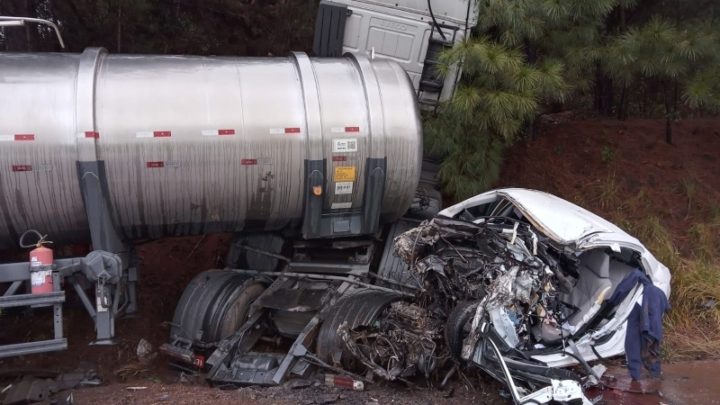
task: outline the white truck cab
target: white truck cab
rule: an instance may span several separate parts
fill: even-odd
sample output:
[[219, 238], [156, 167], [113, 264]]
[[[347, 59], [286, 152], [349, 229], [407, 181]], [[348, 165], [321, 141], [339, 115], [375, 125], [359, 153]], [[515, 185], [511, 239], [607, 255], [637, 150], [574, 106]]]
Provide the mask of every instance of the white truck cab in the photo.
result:
[[320, 3], [315, 29], [314, 52], [317, 56], [339, 56], [346, 52], [363, 53], [373, 58], [388, 58], [400, 64], [408, 74], [418, 95], [418, 99], [422, 106], [433, 108], [440, 102], [452, 97], [459, 74], [459, 68], [455, 68], [444, 78], [436, 72], [440, 52], [463, 40], [477, 23], [477, 0], [324, 0]]

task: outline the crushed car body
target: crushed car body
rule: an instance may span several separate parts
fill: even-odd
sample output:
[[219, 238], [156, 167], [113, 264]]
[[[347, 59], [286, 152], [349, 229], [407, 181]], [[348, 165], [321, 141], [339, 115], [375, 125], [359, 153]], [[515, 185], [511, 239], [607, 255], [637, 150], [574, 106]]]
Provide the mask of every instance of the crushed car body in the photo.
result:
[[[387, 379], [407, 378], [411, 372], [427, 376], [436, 371], [447, 373], [442, 364], [448, 356], [463, 365], [476, 366], [508, 385], [515, 403], [588, 400], [582, 389], [601, 384], [604, 367], [601, 363], [591, 367], [590, 362], [623, 354], [631, 339], [626, 339], [629, 321], [649, 301], [643, 297], [652, 289], [666, 302], [648, 310], [661, 315], [667, 308], [670, 273], [640, 242], [609, 222], [573, 204], [544, 192], [522, 189], [502, 189], [479, 195], [441, 211], [438, 216], [395, 238], [395, 249], [422, 287], [413, 303], [394, 303], [373, 327], [340, 328], [339, 332], [353, 355], [377, 375]], [[659, 353], [655, 345], [655, 359], [641, 359], [656, 366]], [[632, 333], [636, 333], [637, 325], [631, 325]], [[562, 368], [577, 365], [573, 370]]]
[[[572, 289], [558, 292], [565, 295], [559, 302], [567, 304], [563, 311], [566, 319], [559, 326], [576, 339], [577, 348], [584, 359], [591, 360], [624, 354], [624, 348], [626, 321], [636, 302], [640, 301], [643, 294], [643, 287], [639, 286], [614, 308], [603, 308], [603, 312], [611, 311], [612, 315], [598, 314], [602, 306], [612, 295], [621, 282], [635, 270], [640, 270], [668, 298], [670, 293], [670, 272], [639, 241], [613, 224], [578, 206], [545, 192], [523, 189], [501, 189], [479, 195], [441, 211], [438, 216], [480, 224], [486, 223], [496, 217], [512, 219], [519, 224], [527, 224], [539, 234], [547, 238], [545, 245], [550, 246], [565, 258], [574, 261], [561, 263], [561, 279], [567, 279], [570, 272]], [[552, 366], [560, 367], [576, 364], [577, 360], [563, 352], [534, 354], [533, 358]], [[584, 329], [587, 333], [577, 333]], [[590, 320], [597, 324], [589, 325]]]

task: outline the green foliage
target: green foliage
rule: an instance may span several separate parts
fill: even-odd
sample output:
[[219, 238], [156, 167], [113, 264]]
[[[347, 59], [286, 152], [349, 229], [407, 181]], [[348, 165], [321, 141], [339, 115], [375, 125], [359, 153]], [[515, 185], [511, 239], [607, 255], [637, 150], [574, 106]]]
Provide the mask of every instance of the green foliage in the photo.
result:
[[655, 77], [663, 79], [687, 78], [691, 75], [702, 74], [707, 74], [706, 67], [715, 68], [717, 63], [720, 59], [720, 49], [718, 49], [718, 36], [709, 25], [703, 24], [682, 29], [667, 21], [656, 17], [643, 26], [631, 29], [611, 42], [606, 51], [609, 57], [603, 59], [604, 64], [609, 72], [618, 79], [628, 82], [637, 76], [646, 77]]
[[[652, 4], [634, 0], [479, 0], [477, 38], [464, 42], [442, 56], [446, 73], [454, 64], [462, 63], [464, 76], [453, 100], [440, 108], [438, 116], [427, 120], [428, 151], [445, 158], [440, 175], [448, 193], [460, 198], [488, 189], [498, 176], [503, 153], [531, 123], [536, 115], [553, 103], [573, 102], [577, 105], [593, 90], [595, 94], [594, 105], [606, 115], [617, 107], [620, 117], [626, 116], [628, 100], [633, 87], [649, 94], [661, 92], [662, 111], [651, 104], [644, 111], [662, 113], [667, 119], [666, 140], [672, 141], [672, 122], [680, 118], [679, 102], [684, 102], [689, 108], [720, 112], [720, 36], [713, 20], [714, 6], [705, 0], [695, 3], [685, 0]], [[689, 21], [681, 26], [667, 17], [680, 14]], [[601, 153], [605, 163], [612, 161], [613, 151], [603, 149]], [[614, 100], [614, 89], [622, 96]]]
[[463, 42], [442, 55], [441, 60], [446, 70], [463, 60], [465, 78], [458, 88], [452, 101], [440, 107], [440, 115], [427, 121], [426, 136], [430, 153], [446, 157], [439, 173], [446, 191], [460, 198], [468, 197], [488, 187], [498, 178], [502, 154], [507, 146], [514, 142], [525, 124], [535, 116], [539, 103], [563, 99], [566, 89], [562, 76], [563, 66], [556, 62], [546, 62], [536, 67], [527, 64], [521, 52], [493, 41], [486, 37], [480, 37]]
[[615, 152], [612, 148], [608, 146], [604, 146], [601, 151], [601, 161], [606, 164], [608, 164], [612, 162], [615, 158]]
[[479, 27], [480, 31], [493, 33], [493, 39], [508, 47], [523, 47], [537, 59], [555, 60], [562, 61], [564, 68], [563, 77], [572, 89], [583, 90], [589, 88], [591, 84], [592, 72], [600, 56], [602, 31], [605, 18], [618, 4], [618, 0], [527, 0], [523, 1], [505, 0], [485, 0], [480, 2]]

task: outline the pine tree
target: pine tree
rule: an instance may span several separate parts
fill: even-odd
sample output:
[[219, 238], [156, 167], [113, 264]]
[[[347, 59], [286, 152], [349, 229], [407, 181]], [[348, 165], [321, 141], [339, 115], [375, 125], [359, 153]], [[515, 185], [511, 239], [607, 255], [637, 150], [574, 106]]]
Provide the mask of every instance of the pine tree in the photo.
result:
[[717, 82], [720, 60], [719, 35], [710, 22], [695, 22], [682, 29], [675, 24], [659, 17], [654, 17], [646, 25], [632, 28], [626, 33], [613, 40], [608, 46], [604, 63], [605, 67], [616, 80], [628, 86], [638, 82], [652, 82], [660, 87], [665, 110], [666, 130], [666, 141], [672, 144], [672, 122], [680, 118], [679, 103], [683, 100], [690, 108], [711, 110], [716, 112], [720, 110], [720, 86]]
[[462, 62], [464, 78], [452, 101], [440, 109], [438, 116], [427, 121], [428, 152], [444, 157], [440, 175], [446, 192], [463, 199], [486, 189], [498, 178], [504, 150], [515, 141], [522, 132], [530, 128], [541, 107], [551, 102], [562, 101], [570, 92], [588, 89], [592, 84], [590, 78], [599, 58], [601, 32], [604, 17], [617, 5], [617, 0], [481, 0], [478, 7], [479, 18], [477, 30], [481, 36], [463, 43], [444, 55], [446, 66]]
[[563, 66], [556, 62], [548, 62], [534, 66], [528, 65], [521, 51], [503, 46], [483, 36], [463, 42], [442, 56], [443, 65], [446, 69], [462, 60], [464, 69], [464, 79], [451, 102], [441, 106], [439, 114], [427, 122], [426, 135], [430, 154], [445, 156], [440, 173], [445, 191], [459, 198], [466, 198], [490, 186], [498, 177], [502, 154], [506, 147], [514, 142], [524, 125], [535, 116], [539, 104], [544, 101], [562, 99], [566, 89], [562, 76]]

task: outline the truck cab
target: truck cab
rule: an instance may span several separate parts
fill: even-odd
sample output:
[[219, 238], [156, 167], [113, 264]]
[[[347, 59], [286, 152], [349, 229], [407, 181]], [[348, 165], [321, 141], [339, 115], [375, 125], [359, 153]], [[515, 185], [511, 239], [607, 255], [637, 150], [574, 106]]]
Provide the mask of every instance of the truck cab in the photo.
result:
[[332, 0], [322, 0], [319, 6], [316, 24], [313, 51], [318, 56], [339, 56], [347, 52], [366, 54], [372, 58], [386, 58], [397, 62], [406, 71], [412, 82], [422, 107], [431, 109], [452, 97], [460, 74], [460, 67], [455, 66], [445, 78], [438, 73], [439, 55], [444, 50], [450, 48], [468, 36], [470, 31], [477, 23], [477, 0]]

